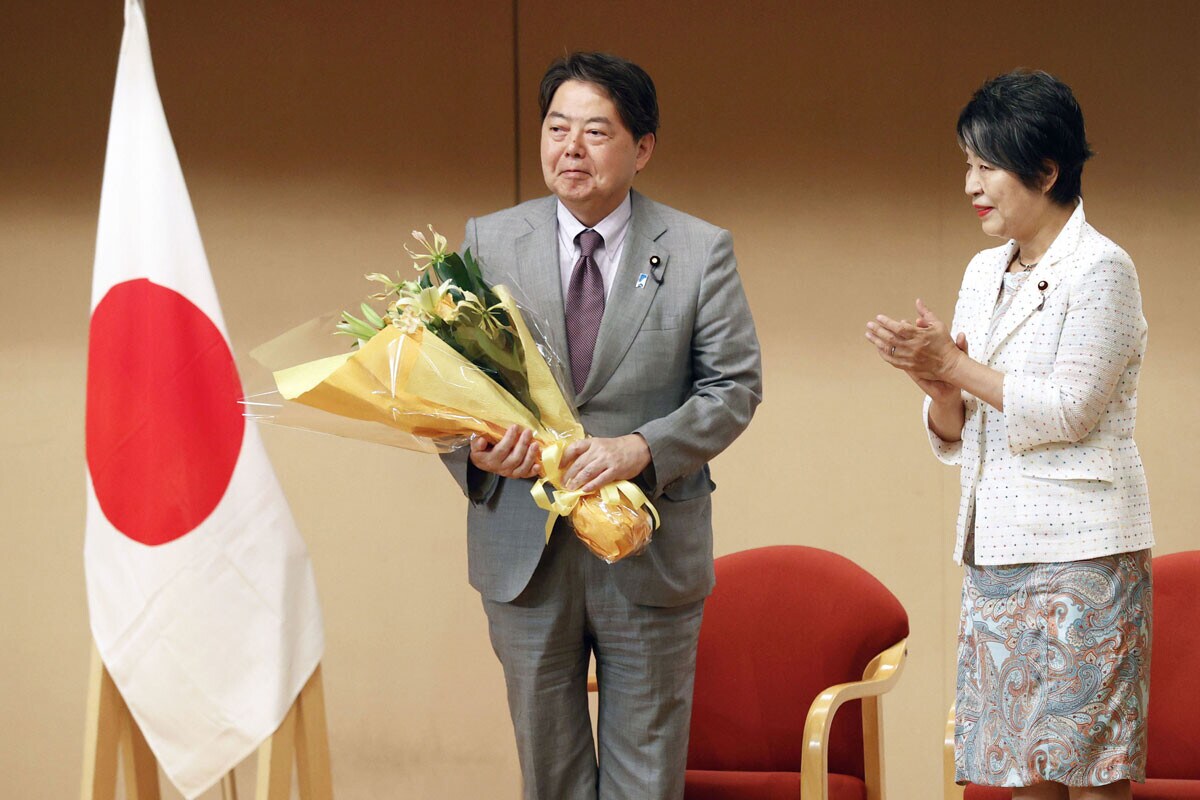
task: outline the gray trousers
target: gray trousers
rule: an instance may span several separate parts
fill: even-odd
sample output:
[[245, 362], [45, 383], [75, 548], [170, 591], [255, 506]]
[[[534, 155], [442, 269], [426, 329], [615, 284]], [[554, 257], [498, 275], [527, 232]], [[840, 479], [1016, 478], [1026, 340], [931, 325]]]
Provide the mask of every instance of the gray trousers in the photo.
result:
[[[510, 604], [484, 600], [492, 645], [504, 669], [526, 800], [679, 800], [683, 793], [697, 643], [704, 600], [669, 608], [642, 606], [629, 602], [612, 582], [610, 566], [589, 552], [564, 525], [554, 533], [528, 587]], [[589, 656], [595, 651], [599, 686], [598, 747], [593, 744], [586, 685]]]

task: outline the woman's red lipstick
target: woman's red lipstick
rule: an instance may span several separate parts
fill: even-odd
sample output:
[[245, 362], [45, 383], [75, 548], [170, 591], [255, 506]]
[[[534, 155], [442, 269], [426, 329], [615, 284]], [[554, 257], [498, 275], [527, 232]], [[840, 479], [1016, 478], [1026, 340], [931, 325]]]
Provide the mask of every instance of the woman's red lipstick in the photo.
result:
[[972, 206], [975, 208], [977, 215], [981, 218], [985, 216], [993, 210], [993, 207], [985, 206]]

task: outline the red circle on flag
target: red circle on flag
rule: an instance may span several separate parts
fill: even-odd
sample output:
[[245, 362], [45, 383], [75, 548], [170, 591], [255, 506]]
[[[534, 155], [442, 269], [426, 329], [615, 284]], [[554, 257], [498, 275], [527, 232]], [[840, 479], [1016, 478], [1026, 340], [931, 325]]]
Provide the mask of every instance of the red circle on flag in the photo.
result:
[[245, 426], [240, 405], [241, 385], [231, 352], [222, 334], [205, 313], [180, 293], [140, 278], [113, 286], [92, 313], [88, 357], [86, 444], [88, 466], [96, 496], [108, 522], [129, 538], [150, 546], [174, 541], [197, 527], [212, 513], [226, 491], [240, 452]]

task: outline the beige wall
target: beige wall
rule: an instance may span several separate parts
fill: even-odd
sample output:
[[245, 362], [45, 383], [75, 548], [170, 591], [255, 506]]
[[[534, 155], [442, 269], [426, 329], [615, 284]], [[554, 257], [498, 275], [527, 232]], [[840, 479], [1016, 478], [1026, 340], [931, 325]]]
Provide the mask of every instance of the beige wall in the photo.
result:
[[[149, 21], [160, 86], [236, 350], [242, 351], [362, 290], [360, 273], [401, 267], [407, 231], [431, 221], [455, 241], [467, 216], [540, 194], [535, 87], [545, 63], [568, 48], [604, 48], [642, 62], [658, 82], [664, 114], [659, 147], [639, 189], [731, 229], [765, 351], [766, 401], [749, 432], [714, 464], [718, 552], [781, 542], [805, 543], [842, 552], [881, 578], [905, 603], [912, 625], [911, 664], [886, 706], [889, 790], [895, 799], [935, 797], [943, 714], [951, 695], [958, 572], [949, 559], [957, 478], [928, 455], [918, 423], [919, 396], [904, 377], [881, 366], [861, 336], [864, 322], [877, 311], [906, 315], [916, 294], [949, 315], [963, 265], [987, 245], [961, 193], [962, 158], [953, 141], [953, 119], [984, 77], [1024, 64], [1054, 70], [1077, 90], [1098, 156], [1085, 173], [1088, 219], [1130, 251], [1139, 267], [1152, 336], [1142, 384], [1139, 438], [1151, 483], [1159, 554], [1200, 546], [1190, 449], [1200, 436], [1192, 402], [1200, 392], [1195, 326], [1200, 168], [1200, 13], [1191, 2], [1024, 4], [983, 7], [935, 3], [751, 4], [611, 2], [592, 8], [543, 0], [355, 3], [176, 3], [149, 1]], [[119, 1], [83, 4], [59, 0], [6, 11], [0, 70], [0, 269], [3, 275], [0, 381], [4, 558], [0, 558], [0, 797], [69, 798], [78, 782], [88, 642], [82, 571], [84, 389], [89, 282], [107, 118], [121, 25]], [[346, 798], [516, 798], [518, 779], [499, 666], [490, 651], [478, 598], [466, 584], [462, 499], [435, 461], [406, 452], [268, 428], [267, 443], [313, 555], [327, 622], [326, 682], [336, 787]]]

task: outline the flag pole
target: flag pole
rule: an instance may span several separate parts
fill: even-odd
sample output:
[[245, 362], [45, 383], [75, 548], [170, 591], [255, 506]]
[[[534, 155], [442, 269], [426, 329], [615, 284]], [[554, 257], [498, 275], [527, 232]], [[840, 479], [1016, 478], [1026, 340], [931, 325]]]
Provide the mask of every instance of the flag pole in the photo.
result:
[[276, 732], [259, 748], [258, 755], [256, 800], [289, 800], [292, 768], [294, 761], [298, 778], [298, 787], [302, 800], [332, 800], [333, 794], [323, 688], [322, 667], [318, 664]]
[[85, 800], [114, 800], [117, 769], [117, 728], [115, 702], [116, 690], [101, 661], [98, 652], [93, 644], [92, 651], [85, 728], [84, 758], [81, 797]]
[[116, 780], [119, 764], [122, 769], [128, 800], [159, 800], [158, 765], [140, 730], [103, 663], [97, 648], [93, 643], [89, 683], [81, 796], [85, 800], [115, 800]]
[[[118, 769], [123, 773], [126, 800], [160, 800], [158, 763], [102, 661], [97, 648], [93, 643], [86, 720], [81, 800], [115, 800]], [[333, 796], [321, 666], [319, 664], [293, 703], [281, 726], [259, 747], [256, 800], [286, 800], [290, 799], [292, 767], [295, 763], [300, 795], [303, 800], [332, 800]], [[222, 800], [238, 800], [235, 775], [231, 769], [220, 781]]]

